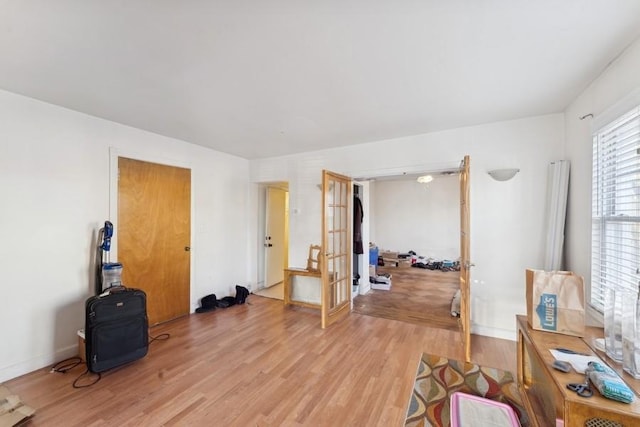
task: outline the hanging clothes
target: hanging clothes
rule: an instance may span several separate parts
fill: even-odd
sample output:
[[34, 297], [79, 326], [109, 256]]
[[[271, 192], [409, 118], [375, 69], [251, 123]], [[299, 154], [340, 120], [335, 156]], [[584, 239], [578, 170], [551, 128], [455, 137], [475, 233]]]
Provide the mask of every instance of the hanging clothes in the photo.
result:
[[364, 254], [362, 236], [363, 207], [358, 195], [354, 195], [354, 199], [353, 230], [353, 250], [354, 254]]

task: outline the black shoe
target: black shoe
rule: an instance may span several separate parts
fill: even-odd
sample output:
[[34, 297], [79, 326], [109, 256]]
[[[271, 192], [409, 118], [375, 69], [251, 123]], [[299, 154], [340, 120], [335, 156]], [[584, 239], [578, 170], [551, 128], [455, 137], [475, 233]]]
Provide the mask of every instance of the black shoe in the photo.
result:
[[236, 285], [236, 304], [244, 304], [249, 294], [249, 292], [247, 288], [242, 286]]

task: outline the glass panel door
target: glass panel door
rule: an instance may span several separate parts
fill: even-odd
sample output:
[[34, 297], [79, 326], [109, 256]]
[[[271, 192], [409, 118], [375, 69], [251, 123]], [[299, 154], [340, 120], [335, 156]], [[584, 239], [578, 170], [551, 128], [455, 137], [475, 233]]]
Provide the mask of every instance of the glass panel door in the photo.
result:
[[322, 327], [325, 328], [348, 314], [350, 310], [351, 292], [351, 266], [349, 262], [351, 255], [351, 217], [350, 213], [351, 187], [351, 182], [350, 178], [324, 170], [323, 175], [323, 240], [322, 287]]

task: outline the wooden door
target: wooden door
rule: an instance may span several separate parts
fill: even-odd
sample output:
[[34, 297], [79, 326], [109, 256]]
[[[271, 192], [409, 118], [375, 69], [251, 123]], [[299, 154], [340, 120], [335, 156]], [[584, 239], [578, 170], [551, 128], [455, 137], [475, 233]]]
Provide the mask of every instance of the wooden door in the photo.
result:
[[119, 157], [118, 162], [119, 173], [118, 186], [118, 219], [117, 223], [118, 251], [118, 260], [123, 263], [123, 283], [127, 286], [144, 290], [147, 295], [147, 309], [150, 325], [166, 321], [188, 314], [190, 310], [190, 196], [191, 170]]
[[266, 192], [265, 238], [264, 240], [265, 260], [265, 287], [270, 287], [283, 281], [283, 271], [287, 266], [285, 262], [285, 254], [287, 250], [286, 239], [286, 230], [287, 192], [280, 188], [267, 187]]
[[322, 197], [322, 231], [321, 278], [322, 284], [321, 307], [322, 316], [321, 326], [325, 328], [349, 314], [350, 309], [352, 281], [351, 272], [351, 243], [352, 239], [351, 230], [351, 208], [352, 186], [350, 178], [324, 170], [323, 174]]
[[470, 258], [470, 184], [469, 176], [470, 168], [470, 159], [467, 154], [462, 161], [460, 176], [460, 249], [461, 253], [460, 260], [460, 288], [461, 292], [460, 307], [460, 319], [464, 356], [466, 361], [470, 362], [471, 357], [470, 312], [470, 269], [471, 265]]

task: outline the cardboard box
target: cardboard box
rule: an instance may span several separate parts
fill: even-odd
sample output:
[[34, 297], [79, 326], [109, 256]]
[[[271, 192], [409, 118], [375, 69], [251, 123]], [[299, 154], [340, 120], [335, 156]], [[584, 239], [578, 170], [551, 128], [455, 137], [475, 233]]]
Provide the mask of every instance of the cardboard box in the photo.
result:
[[390, 282], [388, 283], [371, 283], [371, 289], [378, 290], [387, 290], [387, 291], [391, 289], [391, 284]]
[[375, 277], [377, 275], [376, 270], [376, 266], [374, 265], [369, 265], [369, 276], [371, 277]]
[[22, 402], [19, 396], [12, 393], [6, 386], [0, 385], [0, 426], [13, 426], [26, 424], [28, 422], [22, 422], [31, 417], [35, 414], [35, 410]]
[[558, 271], [554, 272], [526, 269], [526, 292], [527, 316], [529, 325], [533, 329], [582, 337], [585, 333], [584, 310], [585, 303], [584, 298], [584, 287], [583, 278], [571, 272]]
[[382, 251], [380, 255], [381, 256], [385, 259], [397, 260], [399, 258], [399, 254], [398, 252], [386, 251]]
[[86, 363], [86, 357], [85, 336], [84, 329], [82, 329], [77, 331], [78, 339], [78, 349], [79, 357], [81, 358], [82, 362]]

